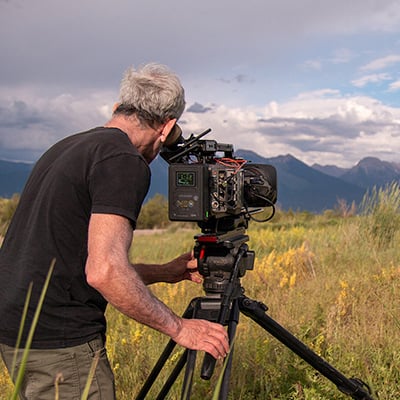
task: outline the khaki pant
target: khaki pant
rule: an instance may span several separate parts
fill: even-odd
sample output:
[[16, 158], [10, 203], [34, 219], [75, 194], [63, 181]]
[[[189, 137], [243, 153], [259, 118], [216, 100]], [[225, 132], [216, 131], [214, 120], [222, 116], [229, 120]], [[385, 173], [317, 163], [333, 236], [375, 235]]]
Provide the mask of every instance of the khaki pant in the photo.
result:
[[[99, 354], [97, 366], [91, 385], [88, 399], [115, 400], [114, 376], [110, 367], [102, 339], [97, 338], [85, 344], [68, 348], [54, 349], [30, 349], [22, 386], [19, 395], [22, 400], [80, 400], [84, 390], [95, 355]], [[0, 353], [9, 372], [11, 372], [14, 348], [0, 343]], [[18, 350], [16, 369], [12, 379], [16, 379], [22, 356], [23, 350]]]

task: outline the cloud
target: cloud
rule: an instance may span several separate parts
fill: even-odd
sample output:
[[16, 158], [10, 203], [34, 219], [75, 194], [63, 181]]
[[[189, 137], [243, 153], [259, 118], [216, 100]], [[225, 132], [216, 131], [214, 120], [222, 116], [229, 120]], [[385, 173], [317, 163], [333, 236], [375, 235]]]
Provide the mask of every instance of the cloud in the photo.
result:
[[20, 100], [16, 100], [11, 103], [8, 107], [0, 107], [0, 120], [2, 121], [2, 125], [6, 128], [10, 128], [25, 129], [31, 126], [38, 124], [42, 124], [46, 122], [46, 121], [34, 108], [30, 108], [25, 102]]
[[205, 113], [210, 111], [213, 109], [210, 107], [205, 107], [201, 104], [196, 102], [195, 103], [188, 107], [186, 111], [190, 113]]
[[227, 78], [223, 78], [217, 79], [220, 81], [227, 84], [236, 83], [242, 84], [243, 83], [253, 83], [254, 81], [255, 80], [245, 74], [238, 74], [232, 78], [228, 79]]
[[392, 54], [390, 55], [376, 59], [370, 62], [361, 68], [361, 70], [371, 71], [374, 70], [379, 70], [387, 68], [395, 64], [396, 64], [400, 63], [400, 54]]
[[[196, 101], [186, 110], [180, 122], [186, 138], [190, 133], [198, 134], [208, 128], [212, 129], [209, 137], [223, 143], [232, 143], [236, 149], [250, 149], [265, 157], [270, 157], [289, 153], [309, 164], [335, 164], [348, 167], [356, 164], [361, 158], [370, 155], [389, 161], [397, 161], [400, 150], [399, 132], [400, 128], [400, 109], [387, 106], [370, 97], [356, 97], [342, 96], [338, 90], [326, 89], [312, 92], [304, 92], [284, 102], [272, 101], [262, 106], [233, 107], [222, 104], [202, 104]], [[26, 92], [24, 96], [12, 96], [9, 92], [6, 97], [0, 90], [0, 135], [2, 139], [0, 155], [4, 158], [7, 148], [13, 154], [25, 154], [29, 148], [34, 157], [58, 140], [70, 134], [104, 124], [111, 114], [111, 107], [114, 100], [111, 92], [91, 93], [80, 96], [65, 94], [51, 98], [43, 98], [32, 92]]]
[[[14, 151], [19, 150], [32, 151], [32, 158], [57, 141], [69, 134], [102, 124], [111, 116], [112, 94], [108, 92], [87, 93], [83, 98], [77, 95], [63, 94], [52, 97], [42, 97], [35, 91], [26, 90], [22, 93], [11, 94], [9, 88], [2, 88], [0, 98], [0, 127], [1, 147], [3, 158], [7, 150]], [[28, 161], [33, 161], [31, 157]]]
[[315, 163], [325, 164], [332, 163], [347, 167], [355, 165], [361, 158], [370, 155], [389, 161], [397, 161], [400, 150], [400, 142], [394, 139], [399, 136], [400, 120], [400, 109], [388, 107], [372, 98], [364, 97], [343, 97], [337, 91], [327, 90], [315, 92], [306, 92], [284, 103], [271, 102], [263, 108], [252, 107], [244, 108], [231, 108], [223, 105], [215, 106], [212, 113], [198, 114], [185, 114], [184, 132], [200, 132], [209, 127], [213, 128], [211, 134], [218, 142], [233, 143], [236, 149], [240, 148], [253, 150], [263, 156], [268, 157], [290, 153], [311, 165]]
[[387, 89], [391, 92], [397, 91], [400, 90], [400, 80], [396, 80], [398, 81], [393, 82], [389, 85], [389, 89]]
[[360, 78], [353, 80], [351, 83], [355, 86], [360, 88], [365, 86], [371, 83], [380, 83], [384, 81], [391, 80], [391, 76], [387, 73], [381, 73], [379, 74], [374, 74], [366, 75]]

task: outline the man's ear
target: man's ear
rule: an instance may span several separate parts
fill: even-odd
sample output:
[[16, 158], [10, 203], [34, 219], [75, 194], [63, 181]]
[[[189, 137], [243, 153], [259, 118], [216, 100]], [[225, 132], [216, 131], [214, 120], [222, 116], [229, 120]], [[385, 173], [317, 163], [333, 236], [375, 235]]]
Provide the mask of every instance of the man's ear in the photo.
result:
[[115, 103], [114, 103], [112, 111], [114, 113], [118, 107], [121, 103], [117, 103], [119, 102]]
[[177, 119], [172, 119], [165, 123], [165, 124], [161, 132], [161, 142], [165, 142], [168, 136], [174, 127], [177, 121]]

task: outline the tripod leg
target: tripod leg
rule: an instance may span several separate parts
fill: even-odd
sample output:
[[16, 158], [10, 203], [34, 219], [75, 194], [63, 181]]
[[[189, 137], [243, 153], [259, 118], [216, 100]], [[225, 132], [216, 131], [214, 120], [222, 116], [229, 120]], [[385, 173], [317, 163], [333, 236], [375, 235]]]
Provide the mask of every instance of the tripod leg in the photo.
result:
[[193, 382], [193, 377], [195, 368], [197, 351], [193, 350], [188, 350], [187, 357], [187, 361], [183, 383], [181, 395], [181, 400], [189, 400], [191, 395], [191, 390]]
[[[193, 307], [192, 318], [205, 319], [209, 321], [216, 321], [217, 314], [220, 310], [220, 303], [219, 299], [203, 298], [198, 298], [192, 301]], [[195, 351], [189, 351], [188, 354], [187, 362], [183, 384], [182, 395], [181, 400], [187, 400], [190, 398], [194, 372], [197, 352]], [[205, 360], [208, 355], [215, 363], [215, 359], [210, 355], [206, 353], [204, 358]], [[204, 367], [204, 360], [203, 365]]]
[[237, 299], [233, 302], [231, 314], [228, 324], [228, 331], [230, 347], [230, 352], [227, 359], [222, 382], [219, 398], [219, 400], [224, 400], [228, 398], [230, 378], [231, 374], [233, 357], [234, 347], [234, 340], [236, 333], [236, 329], [239, 322], [239, 315], [240, 313]]
[[[144, 400], [158, 376], [162, 369], [165, 365], [168, 359], [176, 345], [176, 343], [172, 340], [170, 340], [149, 375], [136, 398], [136, 400]], [[186, 357], [187, 353], [186, 351], [181, 357], [175, 369], [171, 374], [164, 387], [162, 391], [165, 395], [169, 392], [167, 390], [165, 393], [166, 387], [170, 388], [176, 379], [183, 367], [186, 362]], [[197, 298], [192, 300], [187, 308], [183, 314], [183, 318], [191, 318], [193, 315], [196, 303], [200, 300]]]
[[141, 389], [136, 398], [136, 400], [141, 400], [145, 399], [146, 395], [147, 395], [159, 374], [167, 361], [169, 357], [176, 345], [175, 341], [170, 340], [156, 363]]
[[266, 314], [267, 308], [263, 303], [250, 299], [242, 295], [239, 299], [239, 307], [241, 312], [250, 318], [267, 331], [287, 347], [299, 356], [332, 382], [336, 385], [339, 390], [357, 400], [373, 400], [369, 393], [364, 390], [366, 385], [359, 379], [349, 379], [343, 375], [294, 336]]
[[164, 400], [166, 397], [169, 391], [175, 382], [179, 375], [185, 365], [187, 357], [188, 350], [186, 350], [182, 356], [179, 359], [175, 367], [169, 376], [167, 380], [157, 396], [156, 400]]

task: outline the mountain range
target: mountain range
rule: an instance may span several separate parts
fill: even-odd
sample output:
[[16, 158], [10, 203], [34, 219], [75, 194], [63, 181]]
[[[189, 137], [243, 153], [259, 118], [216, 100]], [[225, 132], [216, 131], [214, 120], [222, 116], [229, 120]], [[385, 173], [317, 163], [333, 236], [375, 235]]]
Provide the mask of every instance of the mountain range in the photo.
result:
[[[317, 213], [337, 206], [339, 201], [344, 201], [348, 204], [354, 203], [359, 204], [366, 192], [374, 187], [382, 187], [395, 181], [400, 183], [400, 163], [393, 163], [384, 161], [371, 157], [364, 158], [351, 168], [342, 168], [332, 165], [322, 165], [316, 164], [309, 166], [289, 154], [270, 158], [264, 158], [252, 151], [244, 150], [238, 150], [234, 156], [243, 158], [254, 163], [269, 164], [276, 168], [278, 179], [278, 203], [279, 207], [286, 210], [291, 209], [297, 211], [303, 210]], [[33, 164], [0, 160], [0, 197], [10, 197], [15, 193], [20, 193], [32, 168]], [[158, 193], [168, 197], [168, 165], [161, 157], [157, 157], [151, 165], [152, 175], [152, 183], [147, 198], [151, 198]]]
[[34, 163], [15, 162], [0, 160], [0, 197], [6, 198], [10, 198], [14, 194], [21, 193], [27, 179], [33, 167]]

